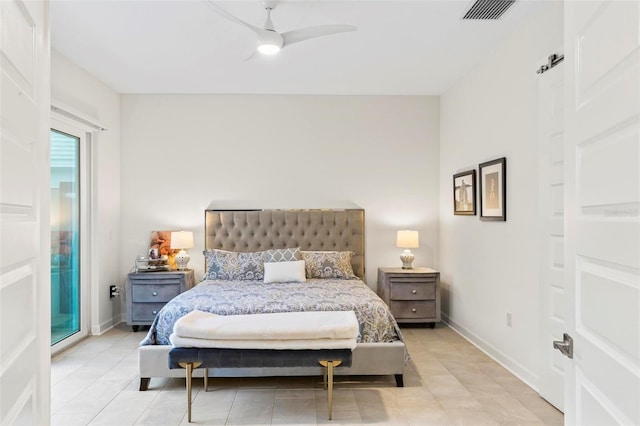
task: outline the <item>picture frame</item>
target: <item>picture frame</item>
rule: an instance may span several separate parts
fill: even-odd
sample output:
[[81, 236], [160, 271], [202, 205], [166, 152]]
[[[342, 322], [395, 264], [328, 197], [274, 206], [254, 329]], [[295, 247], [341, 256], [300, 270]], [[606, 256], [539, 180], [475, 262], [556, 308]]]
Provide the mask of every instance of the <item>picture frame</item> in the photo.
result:
[[467, 215], [472, 216], [476, 215], [476, 170], [474, 169], [457, 173], [453, 175], [453, 195], [454, 215]]
[[502, 157], [494, 160], [482, 163], [479, 166], [480, 213], [480, 220], [487, 221], [506, 221], [506, 158]]
[[171, 248], [171, 234], [173, 231], [168, 231], [152, 231], [150, 236], [149, 259], [160, 259], [165, 255], [170, 269], [173, 270], [177, 268], [177, 265], [175, 261], [175, 255], [180, 251]]

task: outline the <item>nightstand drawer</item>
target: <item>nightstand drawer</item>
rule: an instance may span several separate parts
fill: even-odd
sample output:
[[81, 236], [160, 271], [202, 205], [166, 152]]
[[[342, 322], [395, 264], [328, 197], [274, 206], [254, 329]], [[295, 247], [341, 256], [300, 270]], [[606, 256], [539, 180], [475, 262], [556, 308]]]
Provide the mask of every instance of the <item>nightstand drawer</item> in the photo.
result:
[[414, 274], [410, 275], [390, 274], [388, 278], [390, 283], [407, 283], [405, 282], [414, 283], [434, 283], [437, 279], [437, 274]]
[[134, 306], [132, 310], [132, 321], [142, 321], [151, 323], [154, 319], [157, 313], [161, 310], [165, 303], [134, 303]]
[[391, 301], [389, 305], [392, 313], [396, 319], [413, 319], [436, 318], [436, 300], [431, 300], [429, 301]]
[[433, 300], [436, 296], [436, 288], [435, 281], [430, 283], [414, 282], [397, 282], [391, 281], [390, 286], [390, 300]]
[[139, 273], [135, 276], [130, 279], [132, 285], [145, 285], [149, 284], [172, 285], [180, 285], [182, 281], [181, 276], [167, 275], [163, 276], [158, 273], [150, 272], [145, 273]]
[[133, 302], [168, 302], [180, 293], [180, 283], [167, 285], [163, 284], [152, 284], [132, 285], [132, 294]]

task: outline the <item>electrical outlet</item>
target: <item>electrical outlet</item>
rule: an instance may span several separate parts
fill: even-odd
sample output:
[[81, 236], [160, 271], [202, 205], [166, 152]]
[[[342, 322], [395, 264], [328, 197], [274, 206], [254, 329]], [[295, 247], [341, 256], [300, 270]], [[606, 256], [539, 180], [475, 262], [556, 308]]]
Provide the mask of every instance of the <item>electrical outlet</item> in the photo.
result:
[[506, 319], [506, 325], [509, 327], [513, 326], [512, 325], [512, 314], [509, 312], [507, 312]]
[[109, 288], [109, 293], [110, 299], [114, 298], [120, 295], [117, 289], [116, 285], [110, 285]]

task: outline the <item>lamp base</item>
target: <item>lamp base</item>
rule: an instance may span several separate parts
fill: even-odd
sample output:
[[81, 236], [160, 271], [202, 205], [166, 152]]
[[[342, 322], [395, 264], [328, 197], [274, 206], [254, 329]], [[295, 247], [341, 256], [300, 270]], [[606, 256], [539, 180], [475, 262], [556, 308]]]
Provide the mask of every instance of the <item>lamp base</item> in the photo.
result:
[[190, 256], [186, 253], [187, 252], [183, 249], [178, 252], [175, 257], [175, 261], [177, 265], [177, 269], [181, 271], [186, 270], [187, 268], [188, 263], [190, 260]]
[[412, 269], [412, 263], [414, 259], [414, 255], [412, 253], [409, 249], [405, 249], [402, 254], [401, 252], [400, 258], [403, 264], [401, 269]]

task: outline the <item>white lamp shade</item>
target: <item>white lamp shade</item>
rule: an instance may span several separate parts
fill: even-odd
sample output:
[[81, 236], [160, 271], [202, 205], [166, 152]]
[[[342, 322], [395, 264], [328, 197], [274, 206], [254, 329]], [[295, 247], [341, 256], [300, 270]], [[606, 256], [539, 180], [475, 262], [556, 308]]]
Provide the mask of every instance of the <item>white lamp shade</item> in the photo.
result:
[[400, 248], [419, 248], [419, 235], [418, 231], [408, 230], [399, 230], [397, 233], [397, 240], [396, 245]]
[[189, 231], [179, 231], [175, 232], [171, 232], [171, 249], [182, 249], [193, 248], [194, 246], [193, 232]]

